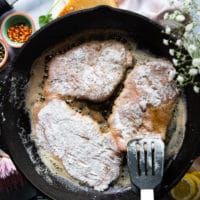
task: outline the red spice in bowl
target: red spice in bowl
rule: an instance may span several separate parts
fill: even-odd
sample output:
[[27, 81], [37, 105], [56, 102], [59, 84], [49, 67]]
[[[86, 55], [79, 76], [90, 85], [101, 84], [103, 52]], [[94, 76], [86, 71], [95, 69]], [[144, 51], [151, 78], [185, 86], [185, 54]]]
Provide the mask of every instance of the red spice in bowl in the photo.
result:
[[30, 37], [36, 30], [36, 28], [33, 20], [31, 16], [23, 12], [16, 12], [9, 14], [3, 21], [1, 25], [1, 32], [4, 39], [7, 43], [10, 46], [14, 48], [20, 48]]
[[8, 36], [12, 41], [17, 42], [23, 43], [26, 42], [31, 35], [32, 33], [32, 28], [22, 23], [21, 24], [17, 24], [12, 26], [8, 28], [7, 32]]

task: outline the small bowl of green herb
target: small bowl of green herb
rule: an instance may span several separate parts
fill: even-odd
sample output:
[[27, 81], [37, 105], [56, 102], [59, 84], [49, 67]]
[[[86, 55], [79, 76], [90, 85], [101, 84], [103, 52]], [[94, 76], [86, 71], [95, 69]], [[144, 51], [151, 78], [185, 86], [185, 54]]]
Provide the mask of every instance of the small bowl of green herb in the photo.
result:
[[0, 39], [0, 69], [4, 66], [8, 58], [8, 50], [7, 45], [4, 40]]

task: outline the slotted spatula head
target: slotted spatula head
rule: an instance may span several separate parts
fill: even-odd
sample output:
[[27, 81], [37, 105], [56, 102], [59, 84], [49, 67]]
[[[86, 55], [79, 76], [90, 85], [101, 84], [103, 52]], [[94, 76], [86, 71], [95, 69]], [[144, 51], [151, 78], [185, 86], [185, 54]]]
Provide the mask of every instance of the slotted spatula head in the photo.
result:
[[131, 182], [140, 189], [155, 189], [155, 188], [161, 181], [163, 176], [164, 156], [164, 144], [162, 140], [160, 139], [148, 138], [144, 138], [142, 139], [136, 139], [132, 140], [128, 143], [127, 150], [127, 158]]

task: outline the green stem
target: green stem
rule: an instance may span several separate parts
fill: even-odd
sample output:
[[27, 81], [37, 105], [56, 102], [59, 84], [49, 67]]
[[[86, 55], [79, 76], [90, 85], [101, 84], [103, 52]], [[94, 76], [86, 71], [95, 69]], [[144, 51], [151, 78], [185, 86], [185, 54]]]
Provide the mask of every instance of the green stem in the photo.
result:
[[47, 14], [50, 14], [52, 10], [56, 7], [61, 0], [57, 0], [51, 7], [48, 12]]

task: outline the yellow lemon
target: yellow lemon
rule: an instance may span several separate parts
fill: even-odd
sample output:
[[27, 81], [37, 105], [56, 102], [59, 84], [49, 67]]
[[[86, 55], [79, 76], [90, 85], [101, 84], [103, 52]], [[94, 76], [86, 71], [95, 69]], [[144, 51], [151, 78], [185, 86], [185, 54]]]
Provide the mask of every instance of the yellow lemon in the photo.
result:
[[197, 188], [194, 198], [193, 196], [193, 200], [200, 200], [200, 175], [199, 171], [197, 175], [197, 173], [193, 173], [189, 174], [190, 178], [196, 183], [196, 188]]
[[192, 174], [196, 176], [196, 177], [200, 179], [200, 171], [195, 171], [190, 174]]
[[58, 16], [61, 16], [68, 13], [75, 11], [84, 9], [94, 7], [100, 5], [108, 5], [113, 7], [117, 7], [117, 4], [115, 0], [69, 0], [68, 2], [59, 14]]
[[193, 196], [196, 195], [197, 188], [196, 187], [196, 183], [191, 178], [189, 174], [186, 174], [178, 184], [172, 189], [170, 193], [171, 193], [172, 197], [176, 200], [193, 200]]

